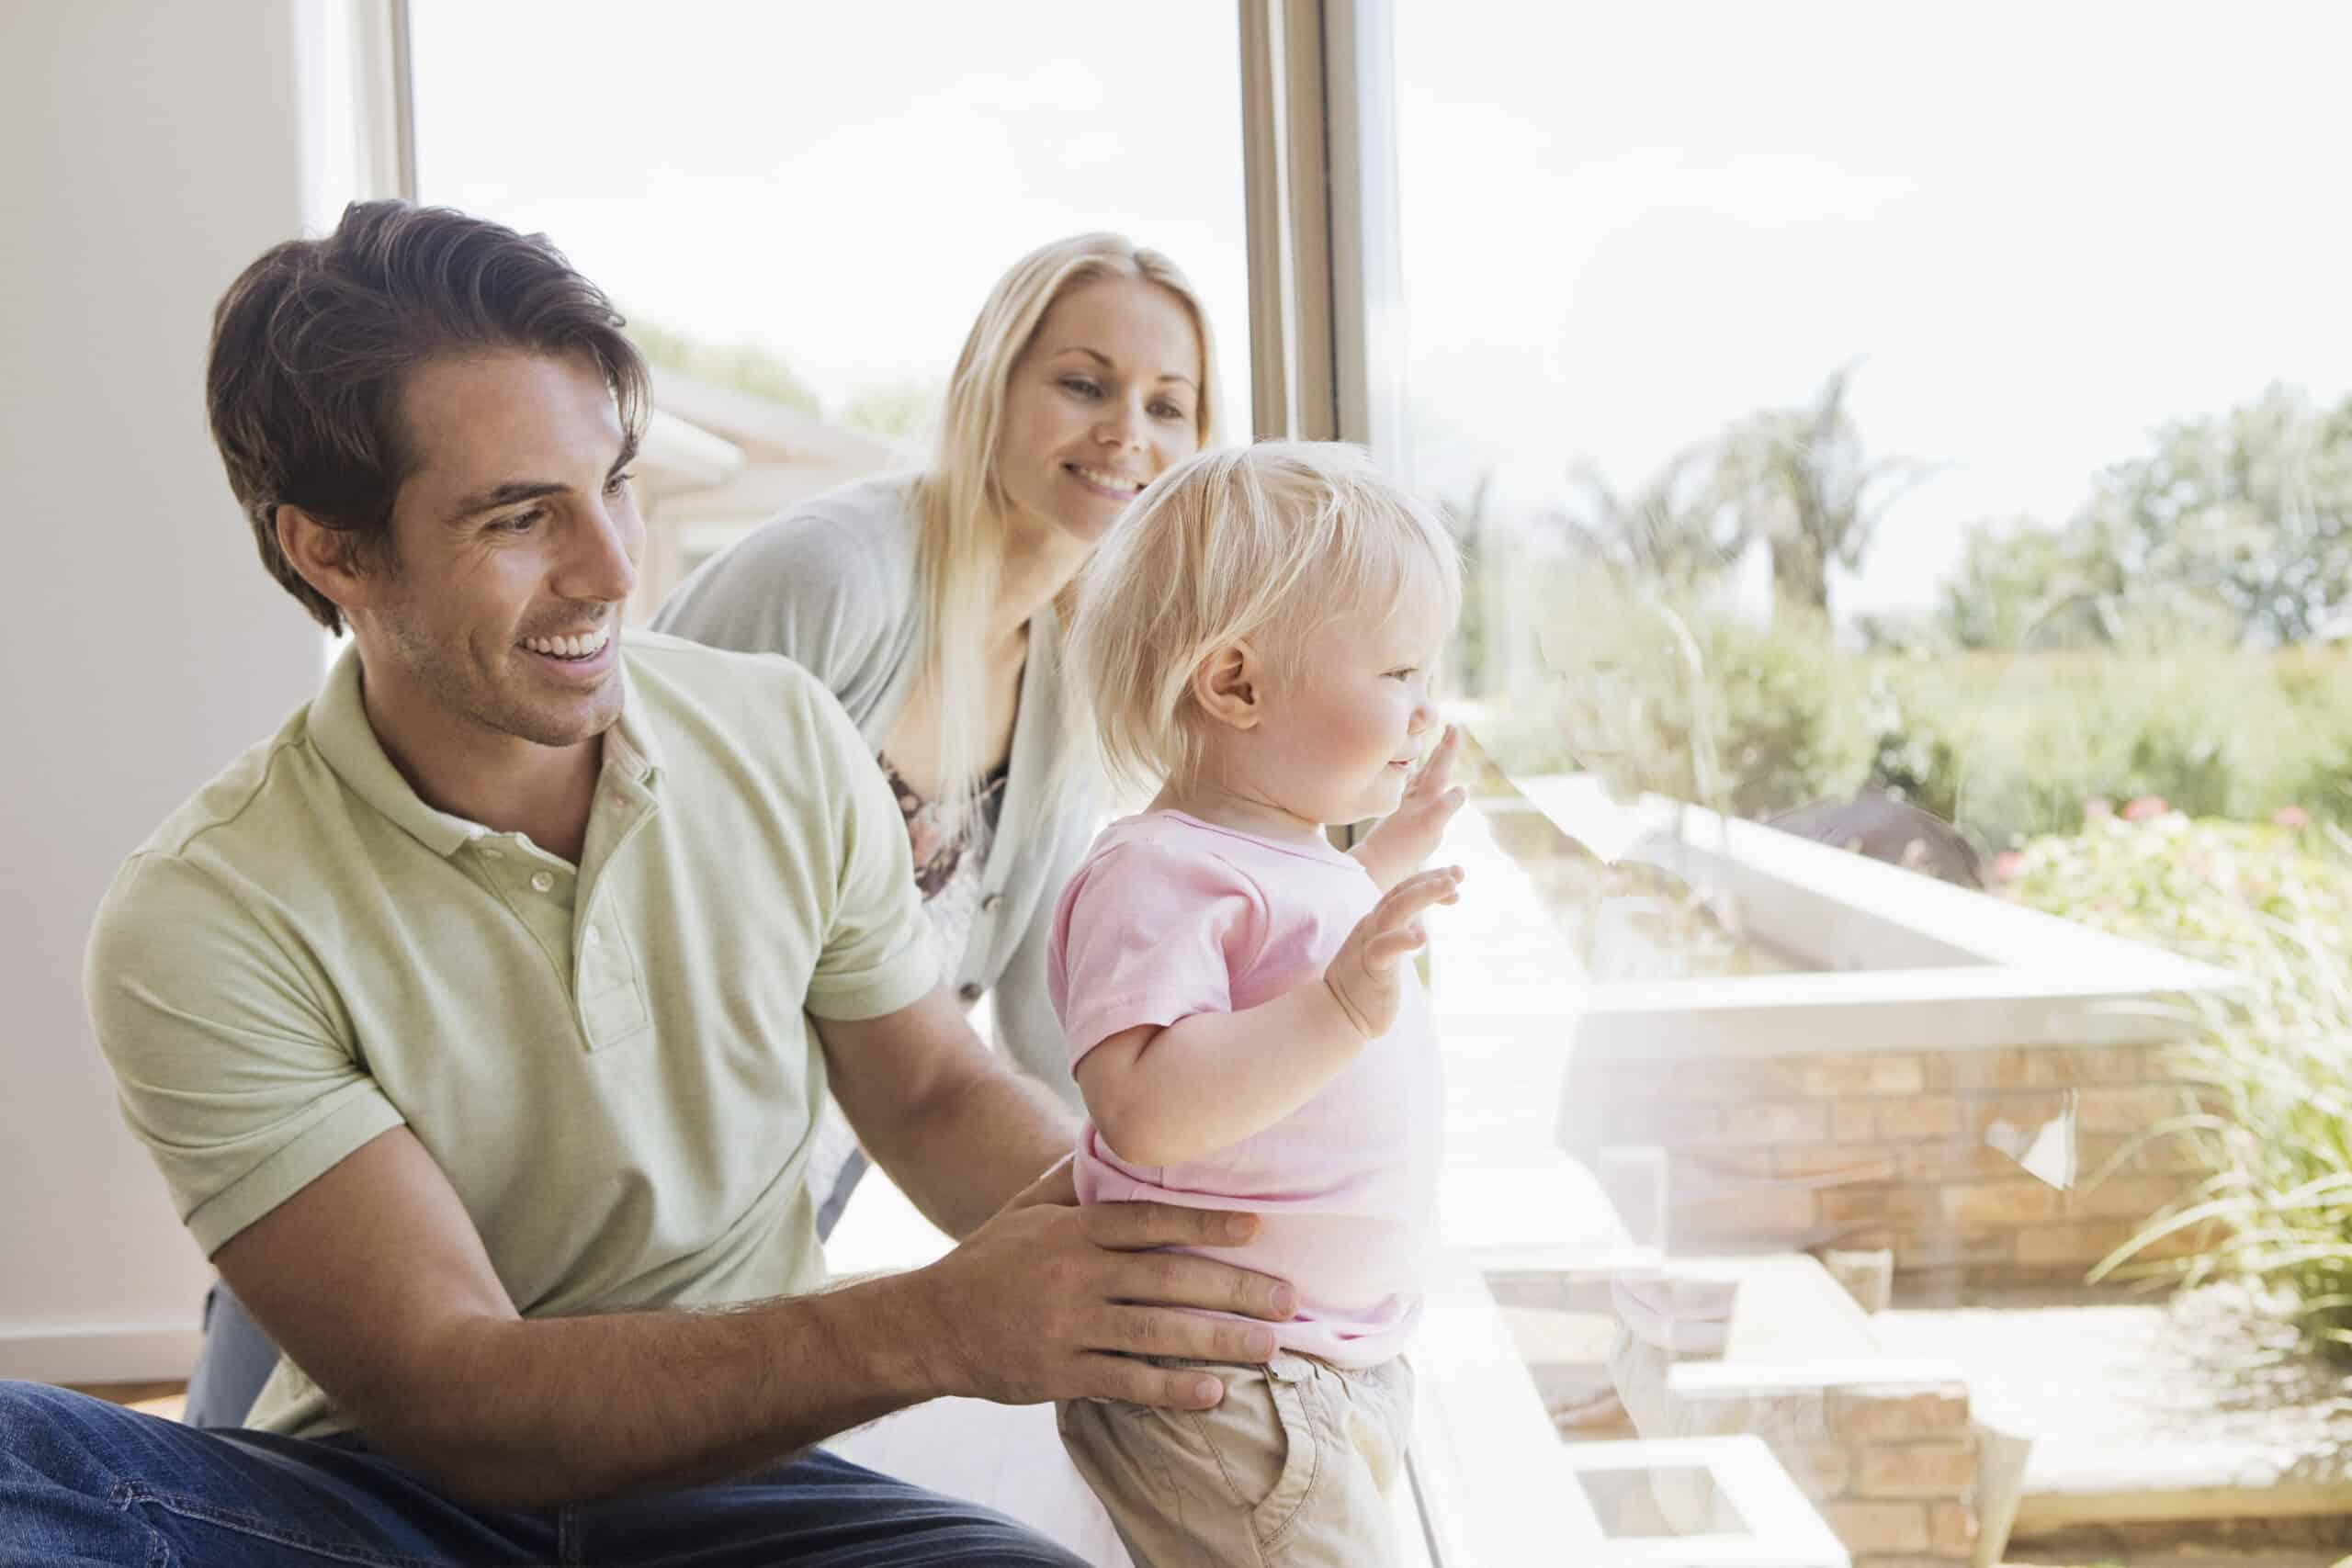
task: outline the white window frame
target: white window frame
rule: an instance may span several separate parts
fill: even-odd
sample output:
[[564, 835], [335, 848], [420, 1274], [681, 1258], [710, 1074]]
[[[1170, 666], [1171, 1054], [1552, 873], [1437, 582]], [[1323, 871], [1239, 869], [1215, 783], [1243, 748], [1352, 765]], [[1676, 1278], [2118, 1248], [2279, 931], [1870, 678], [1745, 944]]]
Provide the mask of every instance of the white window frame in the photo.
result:
[[1239, 0], [1246, 210], [1249, 231], [1253, 432], [1258, 438], [1339, 439], [1360, 443], [1400, 466], [1407, 457], [1402, 406], [1402, 298], [1395, 123], [1394, 20], [1390, 0]]

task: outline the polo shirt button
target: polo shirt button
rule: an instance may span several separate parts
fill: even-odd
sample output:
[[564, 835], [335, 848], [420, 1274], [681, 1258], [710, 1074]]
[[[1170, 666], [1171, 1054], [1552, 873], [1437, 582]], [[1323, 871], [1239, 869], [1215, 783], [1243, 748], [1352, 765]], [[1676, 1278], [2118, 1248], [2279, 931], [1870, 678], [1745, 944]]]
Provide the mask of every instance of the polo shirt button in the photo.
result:
[[967, 1004], [977, 1001], [983, 993], [984, 988], [978, 982], [967, 982], [958, 987], [958, 997]]
[[601, 939], [599, 931], [592, 926], [585, 933], [585, 944], [592, 947], [597, 945]]
[[485, 847], [481, 850], [481, 853], [486, 859], [493, 861], [503, 859], [503, 852], [493, 847]]
[[555, 880], [552, 874], [543, 871], [534, 874], [531, 879], [531, 886], [537, 892], [547, 893], [552, 889]]
[[1004, 902], [1001, 893], [990, 893], [983, 897], [979, 905], [979, 911], [984, 914], [992, 914]]

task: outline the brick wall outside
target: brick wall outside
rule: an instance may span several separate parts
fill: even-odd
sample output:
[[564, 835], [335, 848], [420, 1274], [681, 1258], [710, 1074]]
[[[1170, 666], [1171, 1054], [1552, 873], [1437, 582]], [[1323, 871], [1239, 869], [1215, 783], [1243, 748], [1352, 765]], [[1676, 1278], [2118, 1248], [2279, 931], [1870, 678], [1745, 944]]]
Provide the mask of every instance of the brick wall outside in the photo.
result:
[[1679, 1426], [1705, 1434], [1751, 1431], [1761, 1437], [1853, 1557], [1855, 1568], [1903, 1568], [1913, 1563], [1965, 1562], [1975, 1545], [1977, 1450], [1965, 1387], [1959, 1383], [1859, 1381], [1804, 1386], [1714, 1386], [1699, 1393], [1673, 1391]]
[[[1891, 1249], [1898, 1272], [1952, 1271], [1981, 1279], [2079, 1277], [2191, 1184], [2193, 1153], [2175, 1136], [2147, 1140], [2105, 1180], [2090, 1183], [2142, 1132], [2181, 1111], [2188, 1102], [2161, 1044], [1833, 1053], [1704, 1061], [1572, 1063], [1566, 1134], [1571, 1152], [1589, 1158], [1605, 1147], [1651, 1144], [1668, 1152], [1669, 1247], [1677, 1252], [1818, 1247]], [[1998, 1120], [2030, 1136], [2072, 1103], [2077, 1185], [2064, 1190], [2038, 1179], [1985, 1138]], [[2184, 1234], [2143, 1254], [2154, 1258], [2188, 1250], [2202, 1238]]]

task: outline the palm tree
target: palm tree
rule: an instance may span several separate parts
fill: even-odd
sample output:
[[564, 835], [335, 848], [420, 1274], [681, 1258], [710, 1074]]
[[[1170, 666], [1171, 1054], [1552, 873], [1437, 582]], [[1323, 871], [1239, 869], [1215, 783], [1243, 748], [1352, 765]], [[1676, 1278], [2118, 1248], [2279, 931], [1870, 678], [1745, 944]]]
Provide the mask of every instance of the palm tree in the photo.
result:
[[1871, 458], [1845, 403], [1854, 365], [1833, 372], [1809, 408], [1762, 412], [1734, 426], [1724, 437], [1719, 471], [1725, 494], [1733, 497], [1747, 536], [1764, 538], [1770, 548], [1776, 596], [1826, 614], [1829, 608], [1828, 566], [1833, 559], [1849, 570], [1859, 569], [1886, 513], [1896, 501], [1932, 474], [1933, 467], [1905, 457]]
[[1630, 495], [1614, 490], [1591, 462], [1580, 462], [1569, 470], [1570, 502], [1546, 519], [1580, 554], [1645, 584], [1675, 592], [1699, 587], [1719, 576], [1739, 555], [1747, 543], [1740, 517], [1719, 482], [1716, 450], [1703, 443], [1675, 454]]

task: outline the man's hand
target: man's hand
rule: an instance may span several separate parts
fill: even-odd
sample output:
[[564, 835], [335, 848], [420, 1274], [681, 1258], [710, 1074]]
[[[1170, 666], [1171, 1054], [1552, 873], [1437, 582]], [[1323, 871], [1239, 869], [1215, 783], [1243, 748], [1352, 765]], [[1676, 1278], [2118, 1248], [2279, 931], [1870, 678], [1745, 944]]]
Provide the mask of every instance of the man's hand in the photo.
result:
[[1466, 790], [1451, 785], [1451, 773], [1457, 750], [1458, 733], [1451, 725], [1410, 783], [1396, 811], [1377, 824], [1351, 852], [1385, 894], [1434, 853], [1447, 823], [1466, 799]]
[[1163, 1368], [1136, 1358], [1149, 1355], [1239, 1362], [1264, 1362], [1274, 1351], [1273, 1331], [1265, 1325], [1202, 1315], [1205, 1309], [1281, 1323], [1295, 1312], [1295, 1292], [1282, 1280], [1212, 1260], [1159, 1249], [1173, 1247], [1235, 1247], [1256, 1233], [1252, 1215], [1154, 1203], [1124, 1202], [1076, 1207], [1041, 1195], [1053, 1184], [1069, 1180], [1065, 1165], [1050, 1171], [942, 1260], [901, 1279], [922, 1293], [915, 1317], [920, 1343], [910, 1348], [930, 1362], [928, 1381], [944, 1392], [1015, 1404], [1093, 1396], [1171, 1407], [1208, 1408], [1223, 1396], [1219, 1380], [1194, 1370]]
[[1367, 1040], [1385, 1034], [1393, 1024], [1399, 1003], [1398, 965], [1406, 954], [1423, 945], [1428, 937], [1420, 917], [1432, 903], [1456, 903], [1463, 873], [1458, 865], [1419, 873], [1396, 886], [1358, 923], [1326, 968], [1323, 979], [1350, 1020]]
[[1075, 1186], [1074, 1156], [1065, 1155], [1036, 1179], [1008, 1201], [1004, 1206], [1005, 1211], [1038, 1205], [1076, 1206], [1079, 1202]]

